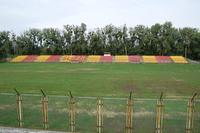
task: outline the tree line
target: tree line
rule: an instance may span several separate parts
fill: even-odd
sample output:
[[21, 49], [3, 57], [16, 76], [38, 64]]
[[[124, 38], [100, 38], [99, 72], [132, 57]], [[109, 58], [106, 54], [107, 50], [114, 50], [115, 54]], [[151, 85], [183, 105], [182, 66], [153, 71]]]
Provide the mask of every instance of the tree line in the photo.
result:
[[63, 29], [51, 28], [38, 29], [34, 28], [25, 31], [19, 35], [13, 33], [8, 31], [0, 31], [0, 57], [5, 58], [14, 55], [40, 55], [44, 54], [53, 55], [62, 55], [66, 54], [81, 55], [102, 55], [106, 52], [109, 52], [113, 55], [182, 55], [192, 59], [200, 60], [200, 33], [198, 29], [189, 27], [181, 28], [175, 28], [170, 21], [163, 24], [157, 23], [149, 27], [142, 25], [138, 25], [134, 27], [128, 27], [125, 25], [118, 27], [111, 24], [106, 26], [102, 28], [98, 28], [91, 30], [87, 30], [87, 25], [82, 22], [80, 26], [76, 25], [64, 25]]

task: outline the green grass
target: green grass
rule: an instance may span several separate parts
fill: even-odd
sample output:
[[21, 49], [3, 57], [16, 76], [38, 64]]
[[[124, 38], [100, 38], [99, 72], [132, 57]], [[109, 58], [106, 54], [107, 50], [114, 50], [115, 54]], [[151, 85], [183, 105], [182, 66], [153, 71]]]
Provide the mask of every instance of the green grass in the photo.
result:
[[[182, 101], [182, 96], [185, 97], [191, 96], [195, 92], [200, 92], [200, 64], [86, 64], [48, 63], [0, 63], [0, 92], [14, 93], [13, 88], [17, 88], [21, 93], [40, 93], [40, 89], [43, 88], [47, 94], [62, 95], [66, 95], [70, 89], [75, 96], [95, 96], [110, 97], [127, 97], [129, 91], [134, 90], [134, 97], [143, 98], [158, 98], [162, 90], [166, 97], [181, 98], [178, 100], [173, 101], [165, 99], [164, 102], [165, 105], [164, 132], [173, 132], [180, 133], [185, 132], [185, 127], [187, 107], [187, 100]], [[105, 133], [119, 133], [124, 132], [125, 124], [126, 100], [118, 99], [104, 99], [104, 129]], [[133, 118], [134, 132], [141, 133], [154, 132], [155, 126], [156, 100], [144, 100], [141, 99], [134, 101], [134, 114]], [[58, 130], [69, 131], [68, 124], [68, 97], [56, 97], [49, 95], [48, 100], [49, 126], [50, 130]], [[96, 132], [96, 118], [95, 114], [96, 106], [96, 99], [84, 98], [80, 98], [76, 97], [77, 105], [76, 127], [77, 131], [91, 133]], [[42, 128], [41, 96], [31, 96], [23, 95], [23, 101], [24, 127], [31, 128]], [[16, 99], [15, 95], [8, 96], [0, 94], [0, 126], [17, 126]], [[199, 132], [200, 116], [200, 102], [196, 102], [195, 111], [195, 116], [194, 133]]]
[[48, 94], [64, 95], [70, 89], [74, 95], [81, 96], [95, 96], [118, 97], [122, 97], [127, 96], [127, 92], [133, 89], [135, 97], [142, 97], [146, 98], [153, 97], [157, 97], [162, 90], [167, 96], [173, 97], [174, 96], [191, 96], [195, 92], [200, 92], [200, 64], [78, 64], [56, 63], [0, 63], [0, 92], [13, 92], [13, 88], [17, 88], [20, 92], [25, 93], [40, 93], [39, 89], [43, 88]]

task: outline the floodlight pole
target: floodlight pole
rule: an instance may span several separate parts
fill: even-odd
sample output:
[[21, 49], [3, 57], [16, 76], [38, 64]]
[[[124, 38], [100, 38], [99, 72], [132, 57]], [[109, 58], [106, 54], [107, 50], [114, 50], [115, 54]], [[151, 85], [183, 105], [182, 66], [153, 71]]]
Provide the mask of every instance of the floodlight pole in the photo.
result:
[[186, 133], [192, 133], [193, 131], [194, 116], [194, 109], [195, 105], [194, 100], [197, 95], [197, 93], [195, 93], [188, 102], [187, 111], [186, 127]]
[[163, 126], [164, 112], [164, 108], [163, 97], [163, 93], [162, 91], [160, 97], [157, 101], [156, 114], [156, 126], [155, 133], [163, 133]]
[[130, 95], [127, 101], [127, 105], [126, 118], [126, 128], [125, 126], [126, 130], [125, 128], [126, 132], [127, 133], [132, 133], [133, 131], [133, 120], [132, 122], [133, 118], [133, 103], [132, 96], [132, 92], [130, 92]]
[[97, 100], [97, 133], [103, 133], [103, 103], [102, 99], [98, 97]]
[[17, 109], [16, 107], [17, 111], [18, 121], [18, 125], [19, 127], [23, 127], [23, 116], [22, 103], [22, 97], [20, 93], [15, 89], [14, 89], [16, 93], [16, 97]]
[[42, 89], [41, 88], [41, 92], [43, 96], [42, 97], [41, 101], [42, 107], [43, 121], [43, 126], [46, 131], [48, 128], [48, 98]]
[[70, 90], [69, 93], [70, 98], [69, 103], [69, 113], [68, 111], [69, 115], [69, 127], [71, 132], [75, 132], [75, 117], [76, 113], [75, 108], [75, 100]]

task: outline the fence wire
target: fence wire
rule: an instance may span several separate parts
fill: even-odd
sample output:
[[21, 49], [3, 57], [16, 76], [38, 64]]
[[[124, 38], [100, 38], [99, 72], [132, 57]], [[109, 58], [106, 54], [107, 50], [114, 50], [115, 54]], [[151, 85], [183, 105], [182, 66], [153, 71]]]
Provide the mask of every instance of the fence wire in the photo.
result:
[[[103, 108], [103, 133], [120, 133], [125, 132], [126, 122], [127, 100], [126, 98], [115, 99], [107, 98], [102, 98]], [[155, 133], [156, 123], [156, 107], [157, 99], [133, 99], [133, 117], [132, 121], [133, 125], [133, 132], [140, 133]], [[74, 97], [75, 103], [75, 131], [85, 133], [93, 133], [97, 132], [97, 98]], [[164, 99], [164, 114], [163, 129], [163, 133], [167, 133], [172, 132], [177, 133], [181, 133], [185, 132], [186, 127], [187, 105], [189, 99], [185, 100], [176, 100]], [[64, 96], [48, 96], [48, 120], [49, 130], [70, 131], [69, 106], [70, 97]], [[38, 95], [22, 95], [23, 123], [23, 127], [30, 128], [43, 129], [42, 108], [41, 100], [42, 96]], [[18, 127], [18, 120], [16, 106], [16, 95], [5, 95], [0, 94], [0, 126], [5, 126]], [[199, 133], [200, 129], [200, 104], [199, 100], [195, 101], [194, 124], [193, 133]]]

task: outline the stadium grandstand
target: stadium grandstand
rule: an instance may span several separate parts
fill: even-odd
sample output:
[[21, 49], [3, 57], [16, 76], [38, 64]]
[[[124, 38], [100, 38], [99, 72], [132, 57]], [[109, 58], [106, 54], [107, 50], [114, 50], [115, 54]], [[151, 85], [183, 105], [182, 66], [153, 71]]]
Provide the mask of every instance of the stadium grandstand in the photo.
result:
[[143, 61], [141, 56], [134, 55], [130, 55], [129, 57], [128, 55], [129, 62], [132, 63], [141, 63]]
[[158, 63], [172, 63], [172, 61], [170, 57], [168, 56], [156, 56], [156, 59]]
[[127, 55], [119, 55], [115, 56], [114, 60], [115, 58], [115, 62], [121, 63], [125, 63], [129, 62], [128, 57]]
[[170, 56], [170, 57], [173, 61], [175, 63], [188, 63], [188, 61], [182, 56]]
[[47, 62], [47, 61], [50, 56], [51, 55], [41, 55], [40, 57], [39, 55], [35, 61], [36, 62]]
[[100, 58], [100, 62], [103, 63], [112, 63], [113, 58], [112, 60], [113, 57], [111, 56], [101, 56]]
[[12, 59], [11, 62], [23, 62], [27, 57], [27, 55], [21, 55], [19, 56], [18, 56]]
[[26, 57], [22, 62], [34, 62], [37, 58], [39, 56], [35, 55], [30, 55]]
[[60, 55], [54, 55], [50, 56], [49, 58], [47, 58], [46, 62], [59, 62], [60, 58]]
[[143, 59], [144, 63], [158, 63], [155, 56], [143, 56]]
[[84, 55], [75, 55], [71, 57], [71, 62], [79, 63], [83, 63], [86, 59], [86, 56]]
[[88, 55], [90, 56], [82, 55], [39, 55], [41, 56], [33, 55], [21, 55], [11, 59], [10, 63], [11, 62], [52, 62], [57, 62], [76, 63], [159, 63], [157, 64], [166, 63], [180, 63], [184, 64], [188, 63], [187, 59], [182, 56], [148, 56], [128, 55], [130, 56], [124, 55], [109, 56], [93, 55]]
[[102, 56], [98, 55], [89, 55], [86, 62], [97, 63], [101, 62], [100, 61], [100, 57]]
[[60, 62], [71, 62], [73, 56], [71, 55], [65, 55], [60, 58]]

